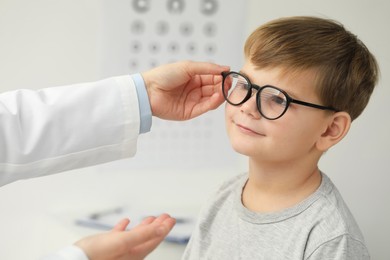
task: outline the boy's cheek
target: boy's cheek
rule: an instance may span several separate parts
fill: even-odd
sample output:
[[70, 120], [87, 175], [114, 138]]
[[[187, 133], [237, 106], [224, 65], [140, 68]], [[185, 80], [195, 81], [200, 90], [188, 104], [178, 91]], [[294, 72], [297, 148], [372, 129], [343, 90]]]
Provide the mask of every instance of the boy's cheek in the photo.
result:
[[231, 129], [233, 124], [234, 124], [233, 121], [235, 113], [235, 109], [237, 109], [237, 107], [235, 107], [229, 104], [228, 103], [225, 107], [225, 124], [228, 136]]
[[232, 117], [232, 115], [237, 111], [235, 110], [239, 110], [239, 106], [233, 106], [227, 102], [225, 102], [225, 120], [227, 120]]

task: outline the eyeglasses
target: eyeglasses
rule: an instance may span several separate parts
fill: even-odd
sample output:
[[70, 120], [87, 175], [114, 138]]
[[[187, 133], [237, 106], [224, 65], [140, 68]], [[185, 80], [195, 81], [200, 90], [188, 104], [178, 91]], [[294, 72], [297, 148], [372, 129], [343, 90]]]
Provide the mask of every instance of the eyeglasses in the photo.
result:
[[256, 103], [258, 110], [263, 117], [270, 120], [274, 120], [282, 117], [287, 110], [290, 104], [294, 103], [323, 110], [338, 111], [332, 107], [328, 107], [297, 100], [292, 98], [283, 90], [270, 85], [266, 85], [261, 87], [251, 83], [247, 77], [239, 73], [231, 71], [232, 72], [222, 72], [223, 79], [222, 84], [223, 95], [226, 101], [233, 106], [238, 106], [244, 103], [250, 99], [254, 93], [252, 91], [253, 88], [257, 91], [256, 96]]

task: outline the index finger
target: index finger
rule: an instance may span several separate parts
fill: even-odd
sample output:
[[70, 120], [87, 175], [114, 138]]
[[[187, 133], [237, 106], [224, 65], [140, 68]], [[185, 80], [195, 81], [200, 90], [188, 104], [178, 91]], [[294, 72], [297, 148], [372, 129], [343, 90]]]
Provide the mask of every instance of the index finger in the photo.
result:
[[228, 66], [219, 65], [214, 63], [206, 62], [188, 62], [185, 65], [187, 73], [188, 73], [192, 76], [197, 75], [217, 75], [221, 74], [221, 72], [230, 70], [230, 67]]

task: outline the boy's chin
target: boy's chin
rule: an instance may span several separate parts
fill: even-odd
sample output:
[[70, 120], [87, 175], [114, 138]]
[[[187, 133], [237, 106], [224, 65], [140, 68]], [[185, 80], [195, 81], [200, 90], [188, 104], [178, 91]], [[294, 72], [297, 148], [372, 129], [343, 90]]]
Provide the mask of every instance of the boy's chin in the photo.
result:
[[254, 154], [256, 150], [254, 147], [251, 147], [245, 146], [241, 143], [239, 143], [236, 145], [233, 143], [231, 144], [234, 151], [242, 155], [250, 157], [254, 156], [256, 154]]

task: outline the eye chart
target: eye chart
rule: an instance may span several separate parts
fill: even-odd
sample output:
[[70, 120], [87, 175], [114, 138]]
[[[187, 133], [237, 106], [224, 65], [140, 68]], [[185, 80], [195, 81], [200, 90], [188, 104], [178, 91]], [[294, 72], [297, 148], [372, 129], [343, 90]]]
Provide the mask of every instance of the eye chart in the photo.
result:
[[[223, 0], [118, 0], [112, 1], [102, 0], [102, 60], [102, 77], [141, 72], [162, 64], [183, 60], [208, 61], [230, 66], [236, 70], [241, 68], [243, 62], [244, 24], [246, 8], [245, 1]], [[125, 160], [120, 164], [126, 164], [126, 168], [153, 169], [177, 169], [181, 170], [192, 169], [231, 169], [237, 156], [231, 147], [226, 134], [224, 118], [224, 105], [193, 120], [182, 122], [165, 121], [154, 117], [151, 132], [141, 135], [138, 141], [138, 147], [136, 159]]]

